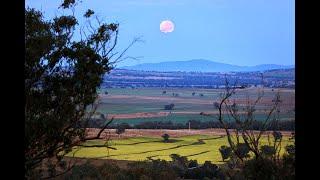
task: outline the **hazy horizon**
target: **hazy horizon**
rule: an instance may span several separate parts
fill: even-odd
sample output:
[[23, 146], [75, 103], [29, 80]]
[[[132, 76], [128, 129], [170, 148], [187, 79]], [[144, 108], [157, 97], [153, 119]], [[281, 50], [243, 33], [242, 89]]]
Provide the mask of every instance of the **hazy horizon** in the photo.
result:
[[252, 65], [240, 65], [228, 63], [221, 62], [213, 60], [201, 58], [198, 58], [194, 59], [178, 60], [173, 60], [161, 61], [161, 60], [157, 62], [148, 62], [140, 63], [132, 65], [124, 65], [126, 64], [117, 67], [120, 67], [118, 68], [122, 67], [138, 65], [145, 64], [150, 64], [148, 63], [153, 64], [163, 63], [172, 62], [182, 62], [198, 60], [211, 61], [211, 62], [227, 64], [231, 65], [240, 66], [246, 66], [251, 67], [251, 66], [268, 65], [276, 65], [291, 66], [295, 66], [295, 63], [291, 64], [272, 63], [267, 63]]
[[[128, 66], [145, 63], [155, 63], [167, 61], [184, 61], [194, 59], [204, 59], [222, 63], [244, 66], [252, 66], [264, 64], [295, 65], [295, 28], [295, 23], [294, 19], [295, 9], [295, 1], [289, 0], [278, 1], [274, 0], [243, 0], [239, 1], [229, 0], [204, 0], [198, 1], [192, 0], [188, 1], [184, 0], [125, 0], [119, 1], [113, 0], [107, 1], [85, 0], [76, 7], [75, 15], [80, 18], [88, 8], [93, 9], [100, 18], [107, 22], [118, 22], [120, 25], [119, 42], [117, 48], [120, 51], [125, 48], [135, 37], [141, 37], [144, 42], [135, 44], [127, 53], [128, 56], [137, 57], [144, 57], [139, 60], [128, 60], [118, 63], [118, 67], [123, 66]], [[55, 15], [62, 15], [63, 13], [57, 8], [61, 1], [43, 0], [26, 0], [26, 6], [33, 7], [44, 12], [45, 17], [51, 18]], [[159, 24], [165, 20], [171, 20], [174, 24], [174, 31], [168, 33], [164, 33], [159, 30]]]

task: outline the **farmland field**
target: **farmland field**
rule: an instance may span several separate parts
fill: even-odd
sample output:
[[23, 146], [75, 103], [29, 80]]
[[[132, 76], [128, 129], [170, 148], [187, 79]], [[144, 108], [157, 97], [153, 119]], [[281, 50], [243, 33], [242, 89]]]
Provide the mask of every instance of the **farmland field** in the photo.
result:
[[[190, 120], [209, 121], [216, 120], [216, 116], [218, 112], [214, 107], [213, 103], [219, 101], [220, 94], [224, 90], [218, 89], [167, 88], [111, 88], [109, 89], [99, 89], [99, 105], [96, 112], [106, 115], [108, 119], [114, 118], [113, 124], [126, 123], [130, 125], [135, 125], [142, 122], [155, 121], [169, 121], [184, 124]], [[222, 164], [219, 148], [223, 145], [227, 145], [227, 141], [224, 131], [207, 129], [199, 130], [193, 130], [191, 125], [191, 131], [187, 130], [174, 130], [152, 129], [146, 130], [128, 129], [119, 137], [113, 132], [112, 138], [107, 145], [116, 149], [116, 150], [105, 148], [106, 140], [95, 140], [89, 141], [75, 148], [68, 155], [69, 157], [119, 160], [132, 161], [139, 161], [151, 159], [159, 159], [170, 160], [170, 154], [178, 154], [196, 160], [200, 163], [207, 161], [211, 161], [216, 164]], [[294, 89], [276, 89], [266, 88], [262, 99], [256, 107], [255, 116], [255, 120], [263, 120], [266, 116], [267, 110], [272, 106], [275, 95], [279, 91], [281, 102], [279, 116], [280, 120], [294, 120], [295, 93]], [[258, 94], [258, 88], [248, 88], [246, 89], [239, 89], [232, 98], [232, 102], [236, 102], [239, 107], [239, 113], [244, 112], [247, 101], [251, 102], [255, 100]], [[282, 146], [293, 143], [289, 138], [290, 131], [284, 134]], [[165, 143], [161, 137], [164, 132], [170, 135], [171, 142]], [[172, 103], [175, 105], [173, 110], [164, 110], [164, 106]], [[265, 135], [260, 142], [263, 144], [268, 144], [267, 138]], [[209, 115], [209, 116], [200, 115], [201, 111]], [[229, 117], [225, 114], [225, 121]], [[284, 153], [284, 147], [280, 152]], [[105, 131], [104, 136], [108, 135]]]
[[[67, 155], [69, 156], [85, 158], [108, 159], [138, 161], [153, 159], [159, 159], [170, 160], [170, 154], [178, 154], [182, 156], [185, 156], [189, 159], [197, 160], [200, 164], [206, 161], [211, 161], [217, 164], [223, 164], [219, 150], [220, 146], [227, 145], [227, 140], [225, 136], [217, 135], [191, 135], [189, 136], [183, 136], [170, 138], [172, 142], [165, 143], [161, 137], [135, 137], [120, 139], [114, 139], [108, 142], [108, 145], [117, 149], [118, 150], [108, 149], [105, 147], [91, 147], [89, 146], [102, 145], [107, 141], [101, 140], [97, 140], [89, 141], [84, 144], [87, 147], [82, 147], [74, 148], [72, 152]], [[284, 136], [282, 144], [283, 147], [288, 144], [292, 144], [293, 142], [288, 136]], [[268, 142], [267, 138], [265, 135], [260, 143], [267, 144]], [[282, 148], [281, 153], [284, 153], [284, 148]]]
[[[203, 89], [181, 88], [133, 88], [111, 88], [109, 89], [100, 89], [100, 102], [97, 111], [108, 116], [108, 118], [114, 117], [115, 121], [112, 123], [128, 123], [130, 126], [138, 123], [150, 121], [171, 121], [175, 123], [180, 123], [184, 124], [190, 120], [210, 121], [215, 120], [217, 112], [212, 103], [219, 101], [220, 94], [224, 91], [220, 89]], [[264, 95], [261, 101], [256, 107], [256, 111], [255, 115], [257, 120], [261, 120], [265, 118], [265, 110], [269, 109], [273, 102], [272, 101], [278, 91], [282, 101], [280, 109], [281, 111], [279, 115], [281, 120], [295, 119], [294, 118], [293, 110], [294, 106], [295, 91], [292, 89], [274, 89], [266, 88], [264, 91]], [[248, 88], [246, 89], [239, 89], [233, 97], [234, 101], [239, 105], [240, 111], [245, 107], [247, 100], [247, 96], [252, 102], [257, 96], [258, 92], [258, 88]], [[164, 106], [171, 103], [175, 104], [174, 109], [170, 111], [164, 110]], [[200, 112], [204, 112], [213, 115], [211, 116], [201, 116]], [[173, 93], [178, 95], [174, 97]], [[107, 90], [108, 94], [104, 94]], [[192, 95], [193, 91], [196, 94]]]

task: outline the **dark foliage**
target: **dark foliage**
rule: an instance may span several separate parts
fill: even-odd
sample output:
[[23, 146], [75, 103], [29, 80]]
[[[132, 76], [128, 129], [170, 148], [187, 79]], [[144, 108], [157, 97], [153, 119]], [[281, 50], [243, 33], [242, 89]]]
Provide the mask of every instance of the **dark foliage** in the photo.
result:
[[100, 179], [102, 180], [103, 178], [102, 174], [100, 173], [99, 169], [87, 163], [82, 165], [76, 166], [74, 167], [71, 172], [65, 179], [70, 180], [87, 179]]
[[245, 165], [241, 173], [244, 177], [246, 179], [258, 179], [265, 180], [269, 179], [282, 180], [291, 180], [295, 179], [295, 159], [294, 155], [286, 154], [285, 154], [282, 159], [281, 161], [275, 161], [269, 158], [256, 158], [246, 161]]
[[215, 109], [218, 109], [219, 107], [219, 103], [218, 102], [214, 102], [213, 104]]
[[[87, 34], [86, 38], [78, 41], [74, 40], [73, 35], [78, 24], [76, 17], [72, 15], [63, 15], [55, 17], [51, 20], [45, 20], [42, 13], [34, 9], [25, 8], [25, 66], [24, 68], [25, 78], [25, 165], [26, 175], [40, 164], [44, 159], [51, 158], [55, 158], [60, 161], [63, 155], [69, 152], [73, 146], [86, 140], [84, 127], [95, 109], [94, 103], [97, 97], [97, 89], [103, 81], [103, 76], [113, 68], [109, 53], [112, 52], [113, 48], [108, 48], [116, 45], [116, 40], [118, 29], [118, 24], [112, 24], [100, 23], [96, 30]], [[76, 6], [76, 0], [64, 0], [61, 6], [64, 10]], [[95, 12], [88, 10], [84, 17], [88, 18]]]
[[285, 147], [287, 154], [284, 154], [282, 164], [283, 162], [282, 172], [281, 170], [282, 175], [288, 177], [288, 179], [295, 179], [295, 145], [289, 145]]
[[235, 155], [236, 153], [238, 157], [242, 159], [245, 158], [249, 157], [249, 153], [250, 151], [248, 145], [244, 143], [240, 143], [234, 148], [236, 148], [235, 151]]
[[274, 130], [273, 134], [272, 134], [276, 142], [277, 141], [278, 141], [282, 139], [282, 136], [281, 132], [275, 131]]
[[94, 11], [90, 9], [88, 9], [84, 15], [84, 17], [88, 18], [92, 16], [94, 13]]
[[243, 169], [243, 172], [245, 179], [251, 179], [268, 180], [273, 179], [275, 180], [280, 178], [277, 171], [279, 170], [279, 168], [275, 163], [275, 162], [269, 159], [265, 159], [260, 158], [256, 159], [248, 160], [245, 165]]
[[294, 158], [287, 156], [281, 164], [276, 163], [270, 159], [265, 159], [261, 158], [248, 160], [241, 169], [232, 169], [222, 168], [208, 161], [201, 165], [198, 164], [196, 160], [189, 160], [185, 157], [175, 154], [171, 154], [172, 161], [159, 160], [143, 161], [129, 163], [127, 169], [119, 168], [116, 163], [108, 162], [99, 167], [88, 164], [84, 164], [74, 168], [69, 174], [64, 175], [64, 179], [105, 179], [110, 180], [117, 179], [121, 180], [130, 179], [134, 180], [137, 179], [160, 180], [166, 179], [170, 180], [177, 179], [217, 179], [221, 180], [228, 179], [270, 179], [280, 180], [285, 179], [287, 180], [295, 178], [293, 162]]
[[168, 105], [165, 105], [164, 108], [166, 110], [173, 110], [173, 109], [175, 105], [172, 103]]
[[91, 179], [124, 180], [128, 179], [131, 180], [143, 179], [146, 180], [165, 180], [163, 179], [172, 180], [181, 178], [184, 179], [203, 179], [207, 178], [212, 179], [225, 179], [225, 176], [222, 172], [219, 167], [207, 161], [202, 165], [198, 165], [197, 161], [188, 161], [187, 158], [175, 154], [171, 155], [172, 161], [157, 160], [136, 162], [129, 163], [127, 169], [122, 169], [118, 167], [115, 163], [109, 162], [97, 167], [87, 163], [76, 167], [68, 174], [64, 175], [64, 179]]
[[190, 160], [188, 166], [188, 168], [195, 168], [199, 166], [197, 160]]
[[117, 126], [119, 127], [116, 128], [116, 134], [118, 134], [119, 135], [124, 133], [126, 129], [125, 127], [126, 126], [121, 124]]
[[286, 150], [289, 155], [295, 155], [295, 145], [289, 145], [285, 147]]
[[169, 134], [164, 134], [161, 136], [164, 140], [164, 142], [168, 142], [169, 140], [169, 136], [170, 138]]
[[[132, 125], [126, 124], [126, 129], [178, 129], [188, 129], [189, 127], [189, 122], [191, 123], [191, 128], [194, 129], [198, 129], [219, 128], [223, 128], [223, 126], [217, 121], [208, 121], [190, 120], [190, 121], [185, 124], [179, 123], [174, 123], [171, 121], [157, 121], [143, 122], [138, 124]], [[267, 130], [275, 130], [279, 131], [280, 130], [293, 131], [295, 128], [295, 123], [294, 121], [286, 120], [282, 120], [284, 121], [279, 121], [276, 126], [271, 126], [273, 125], [268, 126]], [[257, 130], [261, 129], [263, 122], [259, 121], [254, 121], [251, 126], [248, 127], [248, 129]], [[234, 122], [228, 122], [227, 125], [230, 129], [235, 129], [238, 125]], [[110, 127], [112, 128], [116, 128], [116, 126], [111, 124]], [[96, 126], [92, 126], [88, 125], [91, 127], [95, 127]]]
[[232, 151], [231, 147], [229, 147], [224, 145], [220, 147], [219, 150], [222, 157], [222, 159], [224, 162], [226, 158], [227, 160], [231, 155]]
[[264, 145], [263, 145], [260, 147], [262, 155], [266, 157], [271, 157], [275, 155], [276, 154], [276, 150], [274, 146]]
[[209, 161], [206, 161], [203, 165], [196, 168], [189, 168], [186, 172], [184, 176], [184, 178], [189, 179], [218, 179], [222, 180], [225, 179], [225, 176], [218, 167], [217, 165], [213, 164]]

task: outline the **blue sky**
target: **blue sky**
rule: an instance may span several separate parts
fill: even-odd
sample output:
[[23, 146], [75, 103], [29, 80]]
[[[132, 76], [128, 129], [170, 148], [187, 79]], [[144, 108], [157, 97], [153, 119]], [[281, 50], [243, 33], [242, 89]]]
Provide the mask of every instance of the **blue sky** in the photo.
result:
[[[87, 8], [93, 9], [100, 18], [107, 22], [116, 22], [120, 23], [118, 50], [124, 49], [135, 37], [141, 37], [144, 42], [135, 44], [127, 53], [128, 56], [141, 57], [139, 60], [126, 60], [117, 65], [119, 66], [168, 61], [175, 61], [195, 59], [206, 59], [226, 63], [238, 65], [276, 64], [291, 65], [295, 64], [295, 60], [294, 56], [295, 52], [295, 24], [294, 20], [295, 10], [294, 0], [83, 0], [76, 9], [76, 15], [80, 17], [83, 15]], [[64, 13], [57, 8], [61, 1], [54, 0], [26, 0], [26, 6], [33, 7], [43, 11], [48, 18]], [[160, 32], [159, 27], [160, 21], [170, 19], [175, 25], [175, 30], [170, 33], [164, 33]]]

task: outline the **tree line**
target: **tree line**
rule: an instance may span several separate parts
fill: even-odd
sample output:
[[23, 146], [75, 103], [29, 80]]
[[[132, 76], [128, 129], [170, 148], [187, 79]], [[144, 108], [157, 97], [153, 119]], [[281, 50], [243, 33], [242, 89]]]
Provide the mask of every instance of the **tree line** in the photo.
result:
[[[191, 120], [185, 123], [175, 123], [171, 121], [153, 121], [143, 122], [136, 124], [130, 124], [126, 123], [116, 124], [112, 123], [107, 127], [111, 129], [116, 129], [120, 126], [125, 128], [128, 129], [174, 129], [188, 129], [189, 127], [189, 122], [190, 122], [191, 129], [199, 129], [220, 128], [224, 128], [224, 126], [218, 121], [205, 121], [195, 120]], [[270, 121], [266, 130], [271, 131], [275, 130], [280, 131], [294, 131], [295, 129], [295, 121], [293, 120], [284, 120], [280, 121]], [[248, 129], [253, 130], [260, 130], [264, 125], [265, 124], [261, 121], [257, 121], [257, 120], [252, 122], [248, 128]], [[99, 128], [104, 121], [102, 120], [92, 120], [88, 125], [88, 127], [93, 128]], [[232, 121], [230, 122], [226, 122], [227, 126], [229, 129], [233, 129], [237, 128], [237, 123]]]

